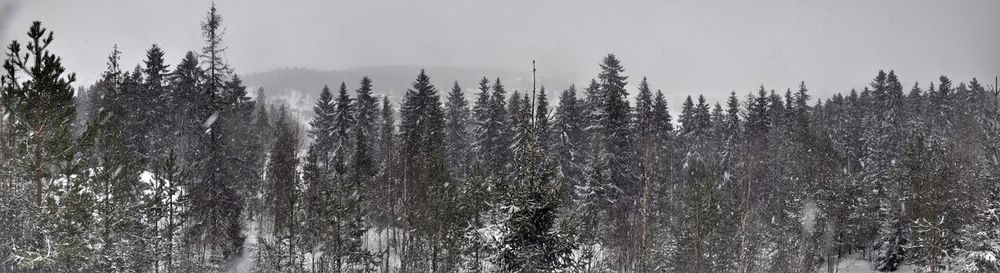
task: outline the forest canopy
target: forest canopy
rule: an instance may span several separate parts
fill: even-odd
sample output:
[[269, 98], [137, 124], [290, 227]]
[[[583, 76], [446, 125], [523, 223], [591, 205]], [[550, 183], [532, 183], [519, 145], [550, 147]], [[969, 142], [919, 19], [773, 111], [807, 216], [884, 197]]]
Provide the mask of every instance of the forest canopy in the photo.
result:
[[213, 4], [201, 23], [204, 46], [171, 63], [155, 43], [133, 69], [123, 68], [117, 46], [107, 56], [107, 68], [95, 84], [75, 87], [75, 76], [48, 47], [60, 40], [39, 21], [5, 49], [0, 91], [0, 272], [769, 272], [833, 272], [844, 258], [868, 260], [877, 271], [894, 271], [906, 267], [925, 271], [1000, 272], [1000, 94], [996, 82], [954, 82], [946, 76], [906, 85], [893, 70], [877, 70], [865, 88], [815, 99], [805, 83], [783, 92], [762, 85], [743, 94], [733, 91], [725, 102], [711, 102], [697, 94], [687, 96], [679, 110], [669, 109], [665, 93], [655, 88], [654, 80], [628, 74], [623, 61], [611, 53], [602, 58], [588, 86], [565, 86], [551, 99], [540, 84], [529, 90], [508, 89], [497, 75], [484, 75], [477, 86], [434, 86], [430, 71], [414, 71], [414, 80], [400, 101], [392, 101], [371, 77], [317, 87], [312, 119], [303, 123], [282, 103], [269, 101], [261, 88], [254, 97], [226, 61], [223, 18]]

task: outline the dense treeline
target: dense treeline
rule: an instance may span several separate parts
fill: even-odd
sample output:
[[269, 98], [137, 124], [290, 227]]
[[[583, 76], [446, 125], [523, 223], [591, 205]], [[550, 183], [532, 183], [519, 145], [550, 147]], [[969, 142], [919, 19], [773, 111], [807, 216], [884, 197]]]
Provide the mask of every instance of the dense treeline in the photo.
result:
[[724, 105], [688, 96], [677, 113], [670, 110], [664, 94], [643, 77], [632, 94], [625, 68], [613, 54], [603, 58], [596, 78], [581, 90], [569, 85], [551, 106], [544, 87], [528, 92], [507, 89], [500, 79], [483, 78], [477, 87], [439, 90], [421, 70], [400, 103], [378, 95], [374, 79], [363, 77], [352, 91], [346, 83], [321, 89], [306, 130], [282, 105], [268, 104], [261, 89], [252, 101], [246, 88], [225, 61], [221, 18], [213, 5], [201, 26], [206, 45], [197, 53], [189, 51], [174, 68], [167, 64], [162, 50], [153, 44], [142, 63], [130, 71], [121, 69], [117, 48], [109, 55], [107, 69], [96, 84], [74, 91], [74, 78], [48, 48], [54, 37], [36, 21], [30, 28], [26, 46], [15, 41], [8, 47], [0, 89], [0, 182], [5, 190], [0, 192], [0, 272], [200, 272], [204, 271], [307, 272], [482, 272], [798, 272], [827, 271], [842, 258], [855, 254], [872, 261], [878, 271], [893, 271], [905, 263], [930, 271], [995, 272], [1000, 269], [1000, 104], [998, 89], [975, 80], [958, 84], [943, 76], [923, 88], [916, 83], [908, 91], [893, 71], [880, 71], [865, 89], [813, 100], [805, 83], [781, 93], [762, 87], [741, 97], [733, 91]]

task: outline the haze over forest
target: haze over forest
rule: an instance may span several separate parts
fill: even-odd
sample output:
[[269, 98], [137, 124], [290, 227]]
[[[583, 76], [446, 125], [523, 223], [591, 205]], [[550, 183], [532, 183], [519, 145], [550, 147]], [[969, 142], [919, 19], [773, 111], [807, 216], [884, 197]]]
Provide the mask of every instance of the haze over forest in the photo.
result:
[[364, 2], [158, 2], [0, 2], [0, 40], [6, 40], [0, 73], [0, 272], [827, 272], [1000, 272], [1000, 94], [996, 2], [881, 1], [828, 3], [660, 2], [593, 3]]
[[[629, 61], [629, 75], [648, 77], [666, 93], [669, 104], [677, 110], [686, 94], [699, 93], [714, 101], [723, 100], [730, 91], [747, 92], [764, 85], [777, 90], [794, 89], [801, 80], [809, 83], [815, 94], [823, 97], [864, 87], [860, 79], [890, 66], [907, 86], [918, 80], [925, 84], [945, 72], [953, 79], [990, 78], [1000, 73], [1000, 34], [994, 26], [1000, 25], [999, 2], [987, 0], [949, 1], [917, 0], [809, 2], [795, 1], [629, 1], [622, 3], [599, 1], [513, 1], [491, 2], [450, 0], [429, 2], [398, 0], [368, 1], [248, 1], [224, 0], [216, 2], [226, 13], [227, 61], [242, 75], [296, 67], [324, 70], [350, 70], [364, 67], [400, 65], [470, 67], [530, 74], [530, 60], [537, 60], [541, 82], [551, 90], [584, 85], [593, 77], [592, 68], [608, 52]], [[201, 47], [200, 33], [193, 31], [204, 14], [193, 7], [206, 5], [202, 0], [160, 1], [27, 1], [5, 0], [7, 28], [0, 22], [0, 41], [10, 41], [34, 20], [41, 20], [58, 33], [63, 44], [54, 44], [68, 66], [76, 68], [81, 85], [95, 82], [105, 67], [105, 58], [92, 52], [107, 52], [117, 43], [125, 64], [137, 63], [151, 44], [157, 43], [166, 53], [166, 60], [179, 60], [187, 50]], [[441, 78], [445, 81], [460, 80], [463, 86], [474, 86], [478, 79]], [[315, 97], [321, 85], [306, 90]], [[507, 79], [506, 74], [488, 76]]]

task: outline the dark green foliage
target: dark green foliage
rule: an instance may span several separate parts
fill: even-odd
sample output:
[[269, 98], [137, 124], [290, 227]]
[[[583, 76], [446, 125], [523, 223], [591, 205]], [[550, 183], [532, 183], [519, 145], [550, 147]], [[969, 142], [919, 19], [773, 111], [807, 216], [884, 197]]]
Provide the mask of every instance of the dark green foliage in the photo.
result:
[[48, 51], [53, 36], [36, 22], [29, 28], [27, 47], [15, 41], [8, 48], [0, 81], [0, 220], [0, 271], [26, 272], [192, 272], [242, 270], [249, 264], [252, 272], [320, 271], [499, 272], [798, 272], [833, 271], [842, 258], [861, 256], [882, 272], [912, 267], [926, 271], [996, 272], [999, 245], [1000, 100], [995, 86], [940, 77], [924, 89], [916, 84], [906, 94], [895, 71], [880, 71], [861, 92], [852, 91], [813, 102], [805, 82], [779, 93], [760, 85], [741, 100], [734, 90], [723, 103], [689, 95], [681, 102], [676, 129], [665, 93], [654, 89], [644, 76], [630, 99], [623, 63], [611, 53], [601, 60], [599, 74], [579, 95], [573, 85], [551, 107], [546, 89], [509, 92], [501, 81], [482, 79], [471, 105], [457, 81], [443, 99], [422, 69], [400, 104], [398, 116], [387, 96], [379, 100], [371, 78], [363, 77], [353, 99], [343, 82], [335, 93], [325, 86], [319, 94], [308, 129], [310, 141], [301, 142], [295, 108], [271, 108], [261, 88], [252, 102], [244, 85], [225, 62], [221, 18], [213, 5], [201, 26], [206, 43], [198, 55], [188, 51], [172, 71], [161, 48], [153, 44], [138, 67], [123, 71], [116, 48], [108, 59], [108, 69], [94, 85], [80, 89], [78, 102], [60, 59]]
[[[242, 255], [245, 236], [243, 232], [244, 194], [240, 190], [240, 182], [252, 179], [257, 171], [247, 169], [253, 165], [246, 153], [255, 150], [240, 130], [249, 127], [253, 104], [246, 95], [245, 88], [237, 77], [230, 79], [231, 73], [222, 58], [224, 48], [221, 43], [221, 18], [213, 4], [202, 25], [203, 35], [207, 41], [202, 51], [203, 78], [194, 78], [195, 83], [204, 78], [203, 87], [194, 89], [194, 93], [203, 93], [207, 101], [198, 102], [191, 118], [200, 122], [200, 134], [194, 131], [198, 124], [191, 124], [190, 132], [195, 143], [190, 159], [197, 170], [194, 175], [200, 180], [191, 187], [191, 217], [192, 225], [187, 234], [196, 245], [209, 251], [209, 259], [203, 261], [203, 265], [210, 268], [217, 268]], [[182, 62], [177, 71], [188, 73], [188, 65]]]
[[29, 29], [28, 34], [29, 41], [24, 49], [18, 41], [13, 41], [7, 48], [7, 54], [3, 64], [4, 73], [0, 80], [4, 110], [7, 117], [5, 122], [13, 137], [24, 137], [11, 141], [25, 143], [16, 148], [21, 152], [34, 158], [24, 161], [26, 173], [32, 173], [31, 177], [24, 177], [34, 182], [33, 201], [39, 207], [44, 197], [45, 180], [53, 178], [57, 175], [50, 172], [48, 165], [71, 161], [73, 154], [70, 127], [76, 113], [73, 102], [74, 96], [71, 85], [75, 80], [75, 74], [64, 75], [66, 69], [62, 66], [60, 58], [49, 52], [48, 48], [54, 39], [52, 33], [41, 27], [41, 22], [35, 21]]
[[298, 185], [296, 167], [298, 163], [296, 152], [298, 144], [297, 129], [291, 124], [284, 107], [282, 107], [275, 125], [275, 141], [270, 153], [270, 159], [267, 165], [270, 184], [273, 188], [273, 200], [267, 200], [273, 203], [274, 222], [273, 226], [276, 237], [281, 238], [290, 237], [297, 228], [293, 216], [294, 208], [298, 202]]
[[562, 92], [553, 119], [553, 150], [551, 154], [554, 158], [557, 169], [557, 178], [562, 187], [564, 203], [570, 201], [574, 189], [584, 183], [585, 161], [585, 151], [587, 150], [588, 140], [584, 131], [587, 125], [584, 118], [583, 100], [577, 99], [575, 86], [571, 86]]
[[451, 172], [458, 174], [463, 174], [468, 173], [471, 167], [470, 161], [472, 158], [468, 150], [472, 147], [469, 124], [472, 122], [467, 100], [461, 88], [456, 81], [448, 96], [445, 106], [446, 136], [448, 165]]
[[540, 168], [521, 176], [516, 187], [511, 190], [510, 199], [513, 210], [505, 228], [506, 235], [500, 240], [501, 246], [499, 259], [500, 269], [506, 272], [549, 272], [559, 270], [567, 267], [571, 264], [570, 255], [575, 247], [570, 242], [569, 235], [557, 229], [559, 198], [553, 188], [553, 181], [554, 175], [547, 163], [541, 163]]
[[530, 98], [526, 95], [523, 99], [517, 99], [517, 91], [511, 99], [512, 121], [515, 125], [515, 134], [520, 134], [516, 143], [517, 156], [513, 164], [517, 172], [512, 184], [505, 188], [503, 197], [500, 202], [505, 210], [509, 210], [509, 216], [501, 229], [503, 235], [499, 240], [499, 254], [496, 259], [500, 270], [506, 272], [551, 272], [569, 267], [572, 263], [570, 256], [575, 247], [567, 233], [557, 227], [558, 219], [558, 208], [561, 203], [560, 186], [556, 184], [554, 168], [544, 149], [540, 149], [537, 143], [541, 126], [547, 126], [547, 116], [538, 113], [546, 109], [545, 104], [541, 104], [536, 108], [539, 112], [532, 111]]
[[[15, 40], [8, 46], [0, 79], [0, 103], [3, 144], [3, 180], [7, 189], [3, 203], [21, 211], [16, 214], [4, 214], [5, 218], [11, 218], [21, 225], [12, 225], [3, 236], [8, 239], [5, 254], [11, 255], [1, 264], [8, 268], [16, 267], [31, 270], [63, 270], [72, 264], [89, 265], [87, 237], [91, 220], [89, 210], [93, 208], [93, 196], [82, 191], [86, 188], [87, 179], [73, 177], [80, 173], [79, 164], [75, 161], [76, 149], [71, 131], [76, 112], [72, 84], [75, 80], [75, 74], [66, 74], [60, 58], [49, 51], [49, 47], [54, 40], [53, 34], [42, 27], [40, 22], [34, 21], [28, 31], [28, 41], [25, 47]], [[66, 249], [51, 249], [48, 244], [54, 241], [65, 245]]]

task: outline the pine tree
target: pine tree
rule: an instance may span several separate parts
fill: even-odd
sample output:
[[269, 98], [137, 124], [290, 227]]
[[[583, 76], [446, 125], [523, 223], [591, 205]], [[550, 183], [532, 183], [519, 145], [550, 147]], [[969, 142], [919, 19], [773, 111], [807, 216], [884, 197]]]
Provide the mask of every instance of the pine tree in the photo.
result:
[[[19, 42], [13, 41], [7, 48], [6, 58], [3, 63], [3, 73], [0, 77], [0, 97], [4, 113], [3, 124], [7, 139], [5, 143], [23, 143], [10, 146], [8, 151], [14, 155], [9, 165], [8, 184], [10, 193], [22, 196], [11, 201], [15, 208], [21, 208], [23, 213], [18, 216], [22, 233], [14, 236], [13, 261], [23, 268], [46, 270], [44, 257], [50, 257], [58, 253], [64, 257], [86, 253], [86, 249], [70, 249], [70, 245], [84, 247], [86, 242], [67, 242], [66, 249], [53, 249], [46, 247], [46, 241], [79, 238], [76, 232], [89, 222], [87, 210], [88, 197], [79, 195], [83, 181], [69, 178], [76, 172], [73, 161], [75, 152], [71, 128], [76, 113], [72, 84], [75, 80], [75, 74], [66, 74], [60, 58], [49, 51], [49, 47], [55, 38], [36, 20], [29, 29], [27, 46], [23, 49]], [[61, 212], [52, 206], [52, 198], [62, 194], [67, 205], [77, 206], [64, 208], [79, 210]], [[49, 224], [56, 221], [52, 210], [62, 215], [64, 226], [72, 229], [53, 229]], [[54, 181], [64, 177], [68, 185], [57, 185]]]
[[[49, 52], [48, 48], [53, 40], [53, 34], [42, 27], [40, 22], [34, 21], [28, 32], [29, 41], [24, 53], [20, 43], [14, 41], [7, 47], [8, 53], [3, 65], [5, 73], [2, 77], [4, 108], [9, 116], [7, 123], [11, 127], [11, 132], [17, 135], [26, 135], [35, 130], [29, 137], [25, 153], [34, 157], [25, 161], [29, 179], [34, 183], [33, 201], [37, 206], [41, 206], [45, 195], [46, 180], [55, 176], [48, 171], [46, 165], [62, 161], [69, 161], [72, 157], [72, 150], [67, 148], [71, 145], [70, 124], [74, 119], [73, 90], [71, 85], [75, 80], [75, 74], [62, 75], [65, 71], [60, 58]], [[27, 76], [25, 80], [19, 80], [21, 75]]]

